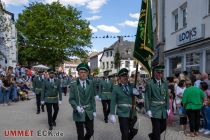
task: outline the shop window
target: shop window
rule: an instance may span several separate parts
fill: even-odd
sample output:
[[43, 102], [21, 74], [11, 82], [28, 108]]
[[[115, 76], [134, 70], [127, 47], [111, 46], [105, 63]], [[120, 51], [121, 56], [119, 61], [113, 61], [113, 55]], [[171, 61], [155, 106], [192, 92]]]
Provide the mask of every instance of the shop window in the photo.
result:
[[207, 50], [206, 53], [206, 73], [210, 74], [210, 64], [209, 66], [210, 62], [210, 50]]
[[170, 69], [169, 72], [171, 73], [169, 73], [172, 77], [173, 74], [182, 72], [182, 57], [180, 56], [176, 56], [178, 57], [171, 58], [170, 60], [169, 69]]
[[192, 53], [186, 54], [186, 69], [189, 73], [190, 72], [193, 70], [201, 71], [199, 70], [201, 70], [200, 63], [202, 58], [201, 53], [197, 52], [199, 53]]

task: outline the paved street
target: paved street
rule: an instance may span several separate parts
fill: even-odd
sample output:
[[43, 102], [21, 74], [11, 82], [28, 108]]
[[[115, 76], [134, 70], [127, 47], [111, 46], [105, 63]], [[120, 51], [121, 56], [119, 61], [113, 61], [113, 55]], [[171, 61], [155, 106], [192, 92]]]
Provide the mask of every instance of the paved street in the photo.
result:
[[[68, 96], [63, 96], [63, 102], [60, 106], [60, 109], [57, 120], [57, 125], [53, 132], [63, 132], [65, 136], [55, 137], [43, 137], [37, 136], [37, 131], [40, 130], [44, 130], [44, 129], [48, 130], [47, 120], [47, 116], [46, 112], [38, 115], [36, 113], [35, 99], [28, 101], [14, 103], [10, 106], [0, 106], [0, 132], [1, 132], [0, 136], [0, 140], [48, 140], [52, 139], [59, 140], [76, 140], [76, 136], [77, 137], [74, 123], [72, 119], [72, 109], [68, 102]], [[97, 117], [95, 120], [95, 134], [94, 136], [95, 140], [120, 140], [120, 133], [118, 123], [114, 124], [114, 125], [110, 123], [106, 124], [103, 121], [102, 109], [100, 102], [97, 102]], [[149, 119], [141, 115], [140, 118], [140, 128], [138, 133], [134, 140], [148, 140], [147, 136], [151, 129], [151, 124]], [[205, 137], [201, 137], [192, 138], [186, 137], [181, 133], [180, 133], [174, 128], [168, 128], [166, 134], [166, 140], [206, 140], [210, 138]], [[33, 130], [33, 137], [4, 137], [4, 130]]]

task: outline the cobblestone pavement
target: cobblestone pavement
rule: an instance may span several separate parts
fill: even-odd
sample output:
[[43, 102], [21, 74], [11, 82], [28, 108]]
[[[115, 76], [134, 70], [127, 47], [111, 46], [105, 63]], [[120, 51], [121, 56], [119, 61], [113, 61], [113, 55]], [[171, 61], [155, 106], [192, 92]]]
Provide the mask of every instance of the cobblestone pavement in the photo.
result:
[[[53, 134], [63, 133], [64, 136], [53, 137], [51, 136], [45, 137], [47, 136], [39, 136], [40, 132], [39, 130], [48, 130], [47, 117], [46, 112], [37, 115], [36, 112], [35, 98], [28, 101], [21, 101], [13, 104], [9, 106], [0, 106], [0, 140], [58, 140], [76, 140], [77, 136], [74, 122], [72, 118], [72, 109], [68, 102], [68, 96], [63, 96], [63, 101], [60, 108], [57, 120], [57, 125], [54, 129]], [[118, 123], [114, 124], [109, 123], [105, 124], [103, 121], [102, 107], [100, 102], [97, 102], [97, 117], [95, 120], [95, 124], [94, 128], [95, 128], [94, 140], [120, 140], [120, 132]], [[193, 138], [190, 138], [183, 135], [183, 133], [178, 132], [177, 127], [168, 127], [166, 132], [167, 133], [163, 133], [162, 138], [163, 140], [165, 134], [165, 140], [208, 140], [210, 137], [205, 137], [201, 136]], [[143, 115], [139, 115], [140, 123], [140, 128], [138, 133], [134, 140], [148, 140], [148, 134], [151, 130], [151, 124], [149, 119]], [[4, 137], [5, 130], [33, 130], [33, 137]], [[46, 131], [41, 131], [44, 132]]]

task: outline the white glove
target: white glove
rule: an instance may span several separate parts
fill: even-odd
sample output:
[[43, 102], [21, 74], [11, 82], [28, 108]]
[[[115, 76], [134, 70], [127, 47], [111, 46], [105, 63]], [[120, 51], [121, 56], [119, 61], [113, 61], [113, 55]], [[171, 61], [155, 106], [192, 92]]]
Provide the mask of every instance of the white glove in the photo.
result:
[[82, 113], [86, 111], [83, 109], [85, 108], [81, 107], [80, 106], [81, 110]]
[[111, 123], [115, 123], [116, 122], [116, 118], [115, 115], [109, 115], [109, 119]]
[[96, 112], [93, 112], [94, 119], [95, 117], [96, 119], [97, 114], [96, 116]]
[[171, 110], [169, 108], [167, 111], [167, 115], [169, 116]]
[[97, 94], [95, 97], [96, 100], [101, 101], [101, 99]]
[[41, 101], [41, 104], [44, 105], [46, 103], [43, 101]]
[[139, 91], [135, 88], [133, 88], [133, 95], [137, 95], [135, 96], [139, 95]]
[[81, 107], [79, 106], [78, 105], [76, 109], [79, 113], [83, 113], [84, 111], [85, 110]]
[[152, 117], [152, 113], [150, 109], [149, 111], [148, 109], [147, 114], [149, 117]]
[[62, 103], [62, 101], [60, 99], [58, 103], [59, 103], [60, 106]]

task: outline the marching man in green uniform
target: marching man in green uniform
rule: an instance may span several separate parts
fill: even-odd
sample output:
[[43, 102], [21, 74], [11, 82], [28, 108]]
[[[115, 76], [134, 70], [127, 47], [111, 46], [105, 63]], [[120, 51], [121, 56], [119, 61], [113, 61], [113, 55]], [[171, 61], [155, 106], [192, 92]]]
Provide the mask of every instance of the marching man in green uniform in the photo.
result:
[[37, 113], [35, 114], [40, 114], [40, 105], [43, 113], [44, 111], [44, 104], [41, 105], [41, 93], [43, 89], [42, 88], [42, 84], [44, 79], [42, 79], [42, 73], [43, 73], [42, 71], [38, 71], [38, 75], [35, 76], [32, 82], [33, 86], [33, 91], [35, 92], [36, 96], [36, 101], [37, 109]]
[[119, 84], [114, 86], [113, 88], [111, 100], [111, 110], [110, 114], [109, 119], [112, 123], [116, 123], [115, 112], [116, 111], [116, 115], [118, 115], [119, 122], [120, 126], [121, 136], [121, 140], [132, 140], [137, 133], [139, 129], [135, 129], [134, 126], [137, 121], [137, 113], [135, 108], [135, 104], [132, 100], [133, 97], [139, 95], [139, 93], [132, 83], [131, 85], [128, 81], [128, 70], [124, 68], [120, 70], [118, 74], [119, 78]]
[[106, 75], [104, 79], [102, 80], [100, 80], [99, 85], [99, 98], [97, 94], [96, 99], [98, 99], [102, 101], [103, 111], [104, 115], [104, 119], [105, 123], [108, 123], [108, 116], [110, 112], [110, 110], [111, 97], [113, 86], [113, 82], [110, 80], [109, 79], [107, 75]]
[[[73, 109], [73, 119], [75, 122], [77, 131], [78, 139], [79, 140], [90, 140], [94, 132], [94, 117], [96, 117], [96, 113], [95, 96], [95, 88], [92, 80], [88, 80], [89, 67], [87, 64], [83, 63], [82, 63], [77, 66], [77, 69], [79, 76], [76, 80], [71, 82], [70, 87], [70, 93], [69, 102], [71, 105]], [[84, 127], [86, 130], [86, 134], [84, 134]]]
[[[49, 74], [49, 78], [46, 78], [43, 83], [43, 89], [41, 99], [42, 99], [41, 103], [46, 105], [48, 118], [49, 130], [52, 130], [54, 125], [55, 127], [56, 125], [56, 120], [59, 109], [59, 104], [61, 104], [62, 98], [62, 96], [60, 86], [60, 82], [59, 80], [55, 78], [55, 75], [53, 71], [50, 71]], [[54, 109], [54, 113], [52, 115], [52, 108]]]
[[68, 76], [63, 76], [61, 79], [61, 85], [62, 91], [66, 97], [67, 91], [67, 87], [69, 86], [70, 82], [70, 80], [66, 77]]
[[145, 108], [147, 112], [147, 115], [151, 118], [152, 126], [152, 133], [149, 134], [149, 136], [150, 140], [160, 140], [160, 134], [166, 130], [166, 122], [167, 116], [170, 111], [169, 108], [169, 104], [168, 87], [167, 82], [162, 78], [163, 76], [164, 66], [160, 65], [159, 65], [153, 68], [154, 76], [148, 82], [146, 86], [145, 99]]

